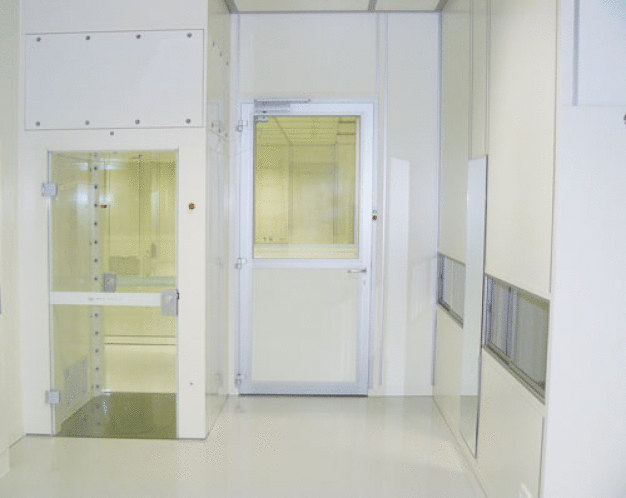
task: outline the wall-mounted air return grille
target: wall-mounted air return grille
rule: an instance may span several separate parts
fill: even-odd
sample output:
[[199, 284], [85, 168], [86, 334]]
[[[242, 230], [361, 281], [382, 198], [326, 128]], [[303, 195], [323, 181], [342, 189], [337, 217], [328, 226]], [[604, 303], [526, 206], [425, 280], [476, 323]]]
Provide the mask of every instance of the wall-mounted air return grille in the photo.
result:
[[485, 276], [485, 310], [483, 324], [484, 328], [483, 335], [486, 347], [500, 358], [511, 371], [543, 399], [545, 388], [547, 353], [547, 342], [549, 322], [549, 302], [532, 294], [489, 276]]
[[465, 265], [444, 255], [438, 254], [438, 303], [456, 320], [462, 325], [464, 312], [465, 290]]

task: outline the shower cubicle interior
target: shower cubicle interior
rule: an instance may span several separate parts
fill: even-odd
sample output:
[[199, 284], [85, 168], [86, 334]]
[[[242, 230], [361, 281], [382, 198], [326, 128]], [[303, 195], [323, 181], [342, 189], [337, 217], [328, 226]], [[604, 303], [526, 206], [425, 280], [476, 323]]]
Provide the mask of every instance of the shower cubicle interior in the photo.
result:
[[49, 182], [46, 186], [49, 195], [50, 303], [52, 385], [49, 395], [53, 410], [54, 434], [65, 436], [142, 438], [175, 438], [177, 434], [177, 275], [176, 264], [177, 242], [177, 151], [126, 151], [122, 152], [50, 152], [49, 157]]

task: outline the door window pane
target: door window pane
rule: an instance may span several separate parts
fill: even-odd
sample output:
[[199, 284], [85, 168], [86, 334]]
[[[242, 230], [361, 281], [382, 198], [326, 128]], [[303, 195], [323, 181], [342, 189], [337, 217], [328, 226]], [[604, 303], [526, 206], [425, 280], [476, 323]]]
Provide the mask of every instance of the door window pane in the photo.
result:
[[254, 258], [358, 258], [358, 213], [359, 157], [359, 116], [270, 116], [257, 118], [255, 124], [254, 208]]

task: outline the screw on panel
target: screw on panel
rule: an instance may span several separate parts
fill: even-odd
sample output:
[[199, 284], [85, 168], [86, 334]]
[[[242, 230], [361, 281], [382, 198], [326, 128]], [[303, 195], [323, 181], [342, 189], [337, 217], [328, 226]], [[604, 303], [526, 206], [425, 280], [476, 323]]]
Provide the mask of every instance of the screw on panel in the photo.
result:
[[88, 126], [90, 123], [89, 119], [88, 121], [87, 119], [85, 122], [85, 126], [86, 124]]
[[41, 121], [36, 121], [35, 125], [38, 127], [39, 127], [41, 123], [39, 122]]
[[188, 118], [185, 120], [186, 124], [190, 124], [191, 123], [191, 119]]
[[135, 122], [136, 125], [139, 125], [140, 124], [140, 120], [138, 119], [136, 119]]
[[39, 42], [43, 39], [41, 37], [37, 37], [36, 40], [38, 42]]
[[87, 39], [87, 41], [91, 39], [91, 38], [88, 34], [85, 38], [86, 41]]
[[114, 136], [114, 131], [110, 131], [110, 136]]
[[192, 37], [192, 33], [188, 32], [190, 33], [187, 33], [187, 37], [190, 38]]
[[136, 39], [140, 39], [141, 38], [141, 34], [136, 34]]

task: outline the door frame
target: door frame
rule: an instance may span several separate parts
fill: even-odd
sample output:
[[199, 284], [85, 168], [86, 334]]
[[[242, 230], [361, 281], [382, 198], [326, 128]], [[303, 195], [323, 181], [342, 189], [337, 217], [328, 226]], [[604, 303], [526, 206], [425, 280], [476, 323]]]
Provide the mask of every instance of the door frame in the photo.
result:
[[[29, 132], [22, 135], [23, 145], [20, 155], [20, 163], [26, 166], [19, 169], [18, 227], [29, 227], [17, 233], [21, 261], [18, 267], [18, 292], [22, 370], [29, 373], [22, 376], [25, 432], [33, 434], [53, 434], [51, 406], [44, 402], [44, 393], [51, 387], [49, 306], [50, 302], [48, 279], [49, 264], [48, 251], [48, 200], [41, 195], [41, 183], [48, 179], [48, 152], [53, 151], [95, 151], [178, 150], [177, 238], [178, 242], [177, 263], [177, 279], [180, 296], [177, 335], [177, 391], [177, 433], [179, 438], [205, 438], [207, 433], [206, 406], [206, 265], [206, 244], [207, 156], [205, 128], [174, 129], [160, 129], [114, 130], [114, 135], [108, 130], [64, 130]], [[194, 202], [198, 209], [188, 210], [189, 202]]]
[[[281, 99], [260, 101], [244, 100], [239, 101], [240, 120], [239, 189], [237, 202], [239, 211], [238, 230], [238, 255], [236, 267], [238, 271], [237, 314], [237, 352], [235, 381], [240, 394], [346, 395], [367, 395], [370, 379], [371, 319], [372, 283], [374, 275], [373, 240], [375, 233], [372, 218], [375, 199], [375, 100], [285, 100]], [[358, 237], [359, 255], [354, 259], [253, 259], [254, 196], [254, 125], [255, 115], [269, 116], [348, 115], [360, 117], [359, 228]], [[252, 334], [253, 270], [255, 269], [268, 268], [350, 269], [365, 268], [366, 272], [362, 274], [359, 299], [359, 315], [357, 319], [357, 382], [324, 383], [310, 382], [253, 381], [251, 376], [252, 358]]]

